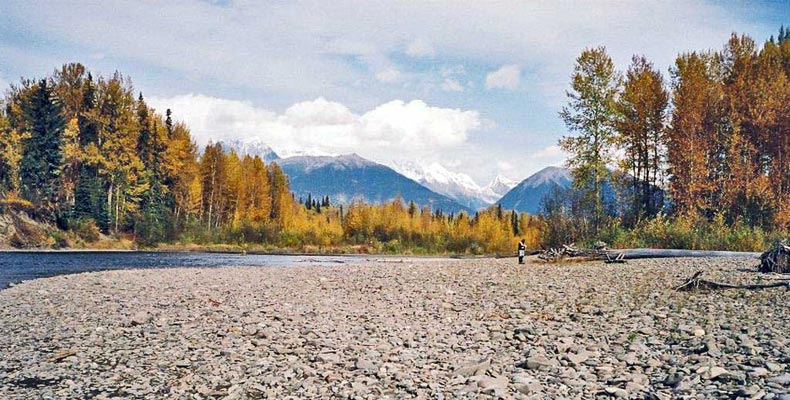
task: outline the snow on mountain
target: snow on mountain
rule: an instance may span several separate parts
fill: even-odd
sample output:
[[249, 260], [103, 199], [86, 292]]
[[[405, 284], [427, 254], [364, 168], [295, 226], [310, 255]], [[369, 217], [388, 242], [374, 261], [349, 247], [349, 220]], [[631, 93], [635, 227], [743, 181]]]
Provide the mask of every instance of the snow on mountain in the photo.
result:
[[337, 156], [315, 156], [305, 155], [290, 157], [282, 159], [278, 162], [281, 166], [288, 165], [299, 165], [302, 170], [306, 173], [329, 166], [333, 170], [359, 169], [379, 165], [363, 158], [354, 153]]
[[484, 189], [484, 193], [489, 196], [490, 199], [494, 199], [490, 203], [495, 203], [514, 187], [518, 184], [518, 182], [508, 178], [501, 175], [497, 175]]
[[254, 156], [258, 156], [265, 162], [269, 162], [280, 159], [277, 153], [270, 147], [260, 139], [256, 138], [252, 138], [250, 139], [232, 139], [221, 141], [220, 143], [225, 152], [231, 149], [241, 156], [247, 155]]
[[445, 195], [472, 209], [481, 209], [493, 204], [500, 197], [479, 186], [471, 177], [465, 174], [451, 171], [438, 163], [420, 164], [413, 162], [392, 162], [390, 165], [394, 170], [407, 177], [438, 193]]
[[420, 206], [428, 206], [433, 210], [441, 209], [446, 212], [472, 211], [468, 207], [447, 196], [438, 193], [388, 167], [363, 158], [355, 154], [332, 157], [322, 156], [300, 156], [281, 159], [276, 162], [288, 176], [291, 190], [299, 197], [311, 196], [316, 197], [329, 196], [333, 203], [347, 204], [354, 199], [360, 199], [372, 203], [380, 203], [399, 198], [406, 202], [413, 201]]
[[555, 187], [566, 188], [570, 187], [572, 183], [572, 178], [568, 169], [560, 167], [546, 167], [527, 178], [514, 187], [497, 202], [505, 208], [532, 214], [536, 214], [540, 211], [543, 198], [554, 190]]

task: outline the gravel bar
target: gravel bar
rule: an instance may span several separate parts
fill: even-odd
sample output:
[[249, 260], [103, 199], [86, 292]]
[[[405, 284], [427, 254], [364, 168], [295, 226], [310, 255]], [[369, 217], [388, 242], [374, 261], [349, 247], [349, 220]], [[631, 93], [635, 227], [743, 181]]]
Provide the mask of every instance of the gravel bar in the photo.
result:
[[517, 265], [514, 259], [491, 259], [428, 261], [281, 268], [267, 267], [187, 268], [96, 272], [34, 280], [0, 291], [0, 399], [166, 398], [185, 399], [334, 398], [350, 399], [563, 398], [741, 398], [790, 400], [790, 303], [786, 289], [677, 292], [672, 289], [696, 271], [704, 268], [706, 279], [729, 283], [767, 282], [783, 276], [756, 273], [756, 260], [743, 258], [634, 259], [626, 264], [581, 263]]

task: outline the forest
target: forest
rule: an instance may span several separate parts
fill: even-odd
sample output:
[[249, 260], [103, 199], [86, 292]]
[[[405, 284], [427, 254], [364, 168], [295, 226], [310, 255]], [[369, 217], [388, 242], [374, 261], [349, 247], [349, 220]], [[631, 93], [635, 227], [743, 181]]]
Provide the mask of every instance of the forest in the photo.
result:
[[220, 143], [210, 143], [199, 151], [186, 125], [176, 121], [169, 109], [162, 114], [147, 105], [142, 93], [135, 93], [130, 79], [117, 72], [110, 77], [95, 76], [79, 62], [63, 65], [43, 80], [24, 80], [10, 87], [4, 99], [0, 123], [0, 210], [10, 215], [25, 213], [52, 226], [41, 233], [19, 221], [9, 243], [16, 247], [91, 247], [103, 237], [117, 238], [115, 245], [125, 242], [143, 246], [170, 245], [175, 247], [229, 245], [236, 249], [286, 249], [296, 251], [337, 251], [443, 253], [494, 253], [511, 251], [520, 237], [528, 238], [532, 247], [538, 247], [540, 222], [536, 217], [508, 212], [496, 207], [472, 215], [443, 213], [397, 199], [377, 206], [358, 201], [344, 207], [331, 204], [328, 197], [296, 199], [289, 189], [288, 180], [276, 163], [265, 164], [259, 157], [241, 156], [232, 151], [224, 151]]
[[[591, 243], [600, 239], [616, 247], [722, 248], [736, 250], [758, 250], [790, 231], [790, 31], [781, 28], [777, 38], [771, 37], [760, 46], [749, 36], [733, 34], [720, 51], [701, 51], [679, 54], [667, 77], [644, 56], [634, 56], [626, 72], [617, 71], [604, 46], [588, 48], [576, 59], [566, 106], [559, 112], [569, 134], [559, 141], [566, 153], [575, 184], [546, 198], [540, 216], [521, 214], [494, 206], [473, 214], [449, 214], [397, 199], [377, 205], [356, 201], [348, 205], [333, 205], [328, 197], [298, 199], [290, 192], [288, 180], [276, 163], [224, 150], [218, 142], [198, 149], [187, 126], [168, 110], [153, 110], [133, 87], [131, 79], [117, 72], [110, 76], [95, 75], [80, 63], [67, 63], [45, 78], [21, 80], [6, 90], [0, 113], [0, 212], [15, 220], [16, 232], [9, 240], [14, 247], [89, 247], [106, 240], [142, 246], [228, 246], [245, 249], [284, 249], [314, 252], [344, 251], [406, 253], [512, 254], [520, 237], [533, 249], [569, 242]], [[36, 231], [19, 215], [27, 215], [49, 228]]]
[[[790, 31], [781, 27], [777, 38], [771, 37], [760, 46], [749, 36], [733, 34], [720, 51], [697, 51], [678, 55], [667, 79], [644, 56], [634, 56], [625, 74], [616, 70], [604, 47], [586, 49], [575, 62], [567, 104], [559, 114], [571, 134], [561, 139], [560, 144], [570, 155], [568, 163], [574, 177], [574, 187], [569, 192], [557, 193], [548, 201], [544, 218], [551, 241], [598, 238], [619, 247], [725, 248], [736, 250], [759, 250], [771, 241], [787, 236], [790, 223]], [[604, 188], [609, 181], [618, 195], [606, 197]]]

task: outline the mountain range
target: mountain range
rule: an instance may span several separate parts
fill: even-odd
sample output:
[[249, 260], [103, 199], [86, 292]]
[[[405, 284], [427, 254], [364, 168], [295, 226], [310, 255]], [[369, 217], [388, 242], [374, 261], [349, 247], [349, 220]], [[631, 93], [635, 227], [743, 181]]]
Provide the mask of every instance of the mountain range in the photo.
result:
[[412, 162], [406, 163], [392, 163], [392, 169], [436, 192], [451, 198], [463, 205], [473, 210], [485, 208], [493, 204], [517, 183], [505, 177], [497, 176], [488, 186], [480, 187], [469, 175], [450, 171], [439, 163], [419, 164]]
[[301, 156], [285, 158], [275, 161], [288, 177], [291, 189], [297, 197], [305, 198], [309, 195], [316, 197], [329, 196], [333, 204], [347, 204], [357, 199], [372, 203], [380, 203], [399, 198], [407, 202], [412, 201], [421, 206], [428, 206], [433, 210], [440, 209], [446, 212], [474, 211], [469, 208], [446, 196], [439, 194], [383, 165], [365, 159], [355, 154], [334, 157], [322, 156]]
[[556, 186], [569, 187], [571, 182], [569, 170], [558, 167], [548, 167], [536, 173], [519, 183], [499, 175], [486, 186], [479, 186], [469, 175], [451, 171], [439, 163], [421, 164], [413, 162], [384, 165], [363, 158], [355, 154], [336, 156], [322, 156], [304, 155], [282, 158], [266, 144], [259, 140], [231, 140], [221, 142], [224, 149], [232, 149], [240, 155], [260, 156], [266, 162], [276, 162], [289, 178], [291, 189], [297, 197], [305, 198], [309, 195], [316, 197], [328, 196], [334, 204], [348, 204], [357, 198], [373, 203], [381, 203], [399, 197], [406, 202], [413, 201], [419, 205], [450, 212], [464, 211], [471, 213], [494, 204], [501, 204], [504, 208], [535, 214], [540, 210], [542, 198]]

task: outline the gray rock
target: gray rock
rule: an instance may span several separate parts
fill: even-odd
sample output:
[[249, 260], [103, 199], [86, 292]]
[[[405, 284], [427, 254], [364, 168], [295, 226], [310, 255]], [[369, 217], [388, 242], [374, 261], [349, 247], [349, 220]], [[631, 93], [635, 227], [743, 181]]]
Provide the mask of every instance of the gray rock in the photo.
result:
[[318, 361], [326, 363], [336, 364], [340, 363], [340, 358], [338, 354], [334, 353], [321, 353], [316, 357]]
[[484, 375], [490, 367], [490, 359], [483, 359], [478, 361], [466, 364], [455, 369], [452, 373], [453, 377], [458, 375], [466, 377], [477, 375]]
[[495, 377], [491, 377], [486, 376], [477, 381], [477, 383], [480, 388], [484, 390], [491, 389], [503, 389], [507, 388], [508, 382], [507, 377], [503, 376]]
[[378, 368], [371, 360], [365, 359], [358, 359], [355, 364], [355, 368], [362, 371], [367, 374], [375, 374]]
[[524, 364], [528, 369], [535, 370], [544, 369], [549, 368], [552, 364], [550, 360], [544, 355], [539, 354], [535, 355], [529, 357]]
[[605, 387], [605, 392], [611, 396], [617, 398], [628, 398], [628, 392], [625, 390], [620, 388], [614, 387]]
[[766, 379], [766, 382], [775, 383], [785, 386], [786, 386], [790, 385], [790, 374], [785, 373], [787, 374], [784, 374]]
[[569, 353], [566, 355], [566, 359], [572, 363], [574, 365], [582, 364], [583, 363], [589, 359], [589, 355], [590, 354], [583, 350], [579, 352], [574, 354], [575, 353]]

